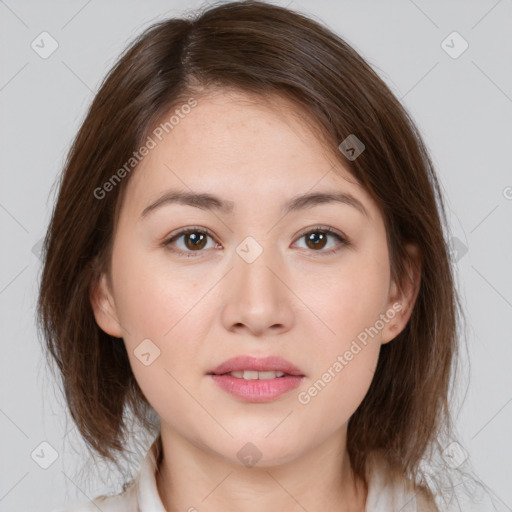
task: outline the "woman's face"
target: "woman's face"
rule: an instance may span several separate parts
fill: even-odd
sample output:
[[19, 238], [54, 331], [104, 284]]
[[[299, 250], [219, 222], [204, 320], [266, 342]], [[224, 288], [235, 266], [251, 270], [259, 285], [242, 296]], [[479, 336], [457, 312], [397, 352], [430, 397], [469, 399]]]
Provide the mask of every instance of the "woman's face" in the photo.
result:
[[[300, 120], [286, 111], [287, 101], [275, 99], [272, 108], [247, 96], [224, 91], [202, 98], [161, 140], [153, 135], [156, 144], [138, 166], [128, 184], [114, 239], [112, 259], [112, 290], [103, 278], [92, 297], [97, 321], [107, 333], [123, 338], [135, 377], [146, 397], [161, 418], [162, 431], [240, 464], [244, 463], [240, 453], [260, 458], [259, 465], [285, 463], [345, 431], [348, 421], [364, 397], [373, 378], [381, 344], [392, 340], [405, 325], [408, 316], [398, 311], [396, 288], [391, 281], [385, 226], [375, 203]], [[214, 377], [210, 374], [222, 363], [237, 356], [284, 358], [299, 371], [297, 377], [247, 373], [248, 378], [260, 377], [259, 381], [232, 376]], [[195, 204], [160, 199], [171, 192], [216, 196]], [[298, 199], [311, 194], [345, 194], [340, 201]], [[283, 365], [278, 361], [275, 367], [263, 362], [260, 369], [278, 369]], [[192, 233], [182, 235], [181, 230], [192, 227]]]

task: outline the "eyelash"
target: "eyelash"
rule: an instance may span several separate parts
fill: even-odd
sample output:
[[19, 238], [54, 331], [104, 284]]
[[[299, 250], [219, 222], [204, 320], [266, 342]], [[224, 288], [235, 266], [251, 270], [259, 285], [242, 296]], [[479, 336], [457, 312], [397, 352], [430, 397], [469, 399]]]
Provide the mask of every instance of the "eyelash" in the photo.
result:
[[[186, 228], [178, 232], [166, 240], [161, 244], [172, 252], [181, 254], [187, 257], [198, 257], [193, 253], [200, 253], [205, 251], [203, 250], [193, 251], [177, 249], [171, 247], [172, 242], [189, 233], [199, 233], [208, 235], [213, 239], [214, 237], [210, 230], [206, 228], [191, 226], [193, 227]], [[297, 240], [299, 240], [309, 234], [320, 232], [337, 238], [342, 245], [337, 247], [337, 248], [326, 251], [321, 250], [317, 251], [312, 250], [312, 252], [316, 252], [325, 255], [331, 255], [337, 253], [341, 248], [349, 246], [350, 244], [348, 240], [333, 229], [327, 226], [314, 226], [301, 234]]]

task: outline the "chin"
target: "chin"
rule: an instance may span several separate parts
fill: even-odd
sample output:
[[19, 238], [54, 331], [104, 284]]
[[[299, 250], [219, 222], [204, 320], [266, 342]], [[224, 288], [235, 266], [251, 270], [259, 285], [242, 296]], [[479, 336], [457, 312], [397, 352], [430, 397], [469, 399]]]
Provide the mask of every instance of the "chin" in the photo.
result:
[[[256, 436], [253, 431], [251, 435], [236, 435], [234, 439], [229, 442], [230, 446], [227, 454], [224, 449], [220, 453], [232, 463], [249, 468], [256, 467], [261, 468], [279, 466], [293, 461], [305, 447], [301, 442], [299, 447], [296, 443], [290, 443], [290, 438], [286, 439], [286, 436], [280, 436], [276, 433], [272, 433], [269, 437], [265, 438], [269, 431]], [[272, 439], [269, 438], [275, 435]]]

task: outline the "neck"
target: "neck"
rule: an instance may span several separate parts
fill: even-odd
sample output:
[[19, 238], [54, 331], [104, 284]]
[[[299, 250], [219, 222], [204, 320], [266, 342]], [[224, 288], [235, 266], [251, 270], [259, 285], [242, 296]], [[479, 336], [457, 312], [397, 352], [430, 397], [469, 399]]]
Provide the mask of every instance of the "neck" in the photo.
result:
[[355, 478], [345, 446], [345, 436], [334, 436], [312, 450], [283, 462], [268, 461], [264, 464], [247, 467], [234, 460], [229, 459], [202, 447], [196, 446], [170, 430], [162, 433], [162, 457], [156, 475], [157, 485], [161, 500], [167, 512], [194, 510], [233, 512], [259, 512], [263, 510], [282, 509], [293, 512], [303, 512], [307, 510], [323, 510], [327, 512], [364, 512], [367, 493], [367, 488], [363, 480]]

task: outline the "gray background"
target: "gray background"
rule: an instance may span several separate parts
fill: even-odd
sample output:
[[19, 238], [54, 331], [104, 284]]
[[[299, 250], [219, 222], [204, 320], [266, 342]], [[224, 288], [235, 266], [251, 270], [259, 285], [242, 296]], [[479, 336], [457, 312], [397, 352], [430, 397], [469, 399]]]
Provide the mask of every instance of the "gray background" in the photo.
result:
[[[512, 0], [450, 1], [403, 0], [391, 1], [297, 1], [275, 2], [298, 9], [326, 23], [366, 58], [412, 114], [427, 143], [446, 195], [458, 270], [458, 280], [466, 309], [470, 368], [464, 355], [460, 397], [466, 397], [457, 415], [460, 443], [481, 479], [493, 490], [504, 510], [512, 510], [512, 439], [512, 383], [511, 362], [512, 276], [510, 271], [512, 200], [511, 144], [512, 128]], [[84, 461], [78, 438], [70, 423], [66, 424], [62, 400], [44, 366], [34, 324], [34, 312], [40, 268], [37, 246], [45, 232], [54, 198], [52, 189], [72, 140], [100, 82], [126, 44], [151, 23], [205, 3], [177, 1], [28, 1], [0, 0], [1, 68], [0, 72], [1, 148], [0, 224], [2, 243], [0, 274], [1, 335], [2, 339], [0, 421], [1, 436], [0, 511], [43, 511], [92, 497], [117, 483], [98, 477], [79, 481]], [[30, 46], [42, 31], [50, 33], [60, 46], [51, 56], [44, 60]], [[455, 59], [446, 52], [441, 42], [455, 30], [469, 43], [468, 49]], [[48, 442], [60, 456], [45, 470], [39, 465], [51, 462], [51, 450], [40, 443]], [[454, 40], [452, 52], [461, 48], [460, 41]]]

